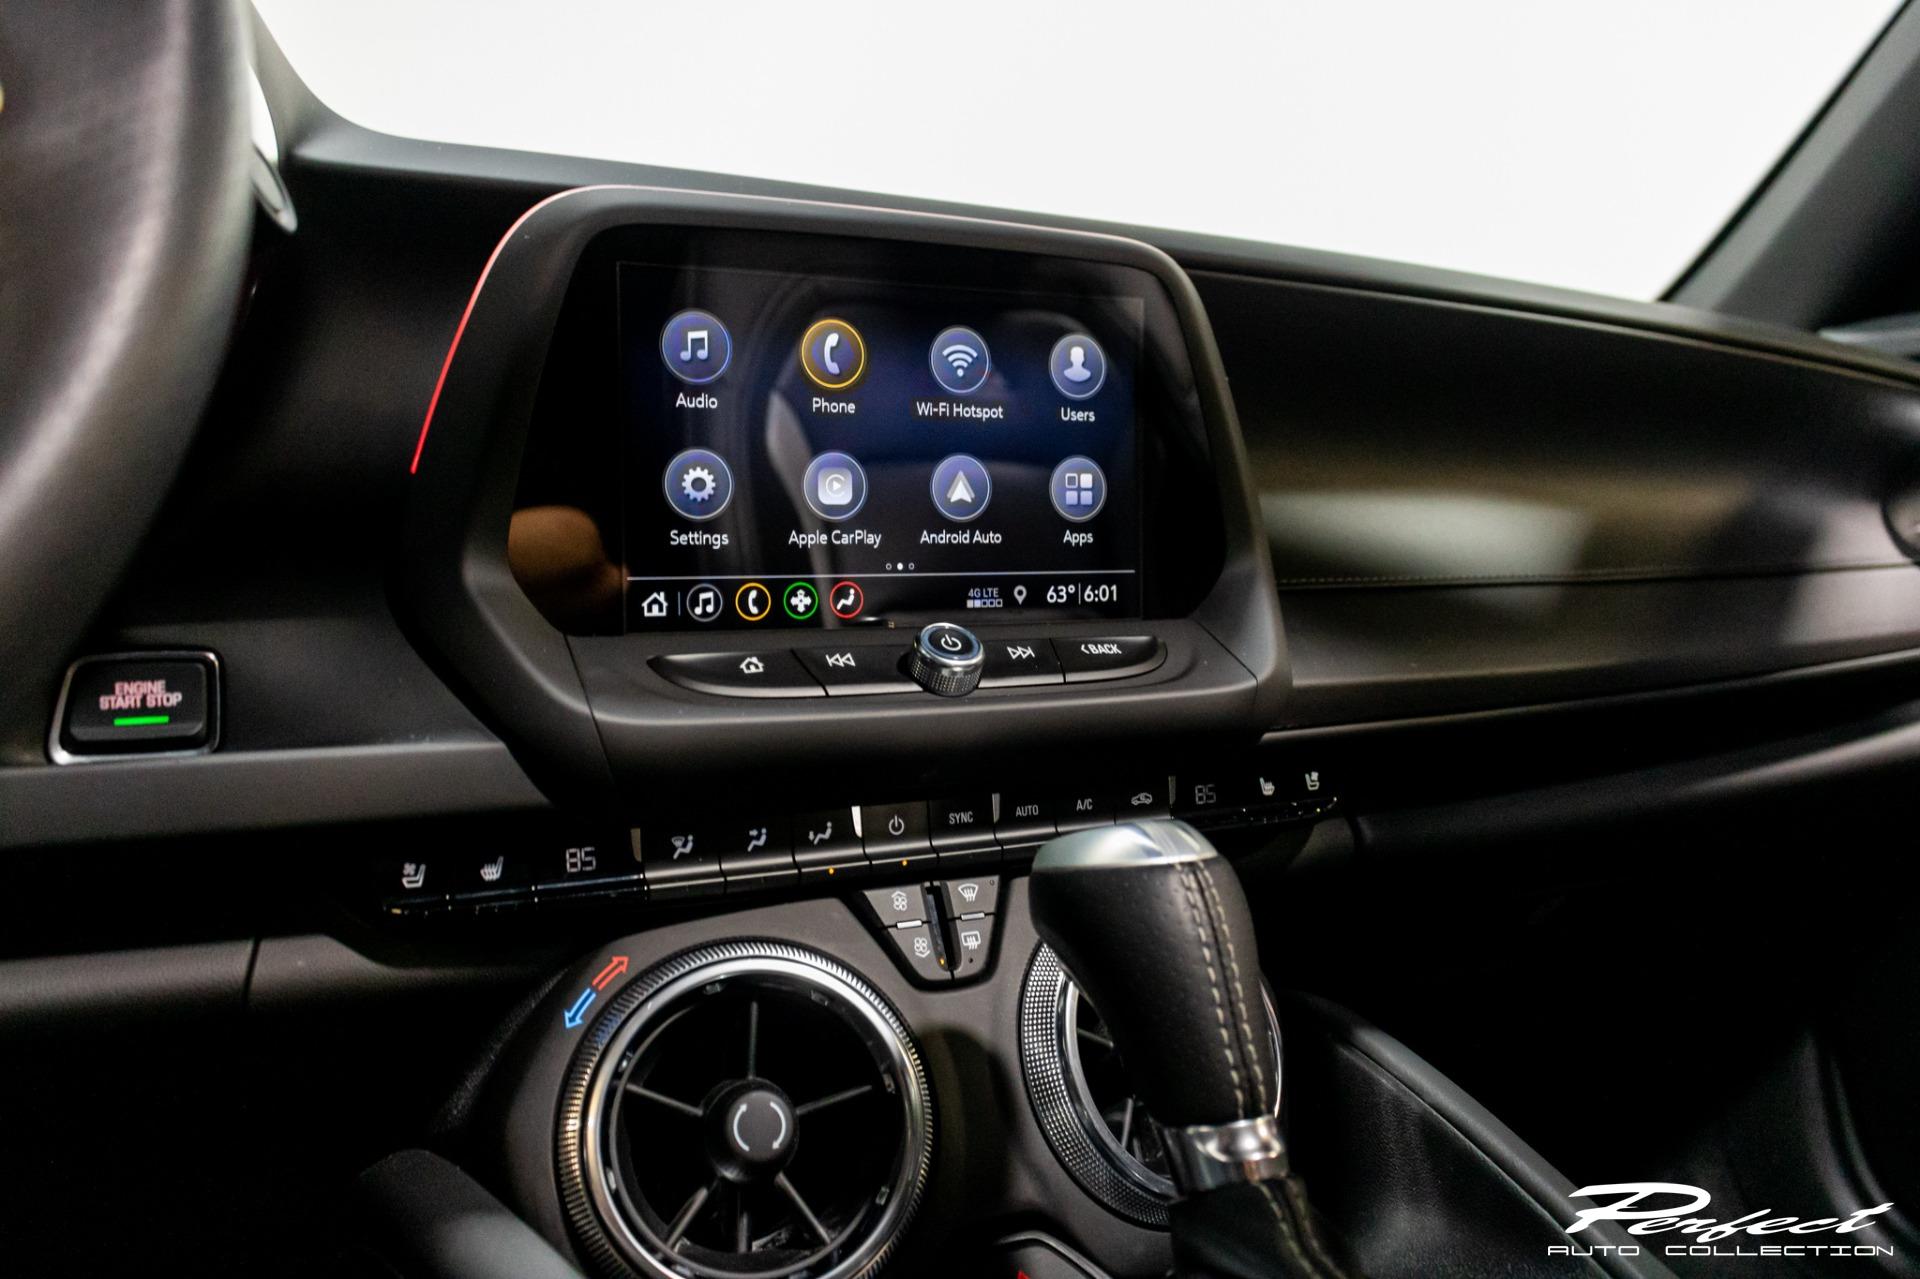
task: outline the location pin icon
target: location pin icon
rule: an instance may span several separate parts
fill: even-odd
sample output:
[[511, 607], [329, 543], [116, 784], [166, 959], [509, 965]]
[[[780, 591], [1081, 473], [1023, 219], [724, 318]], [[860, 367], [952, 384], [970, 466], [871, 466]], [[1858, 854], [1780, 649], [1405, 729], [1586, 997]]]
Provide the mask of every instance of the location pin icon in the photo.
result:
[[1017, 605], [1023, 604], [1028, 590], [1023, 585], [1018, 585], [1013, 588], [1013, 594]]

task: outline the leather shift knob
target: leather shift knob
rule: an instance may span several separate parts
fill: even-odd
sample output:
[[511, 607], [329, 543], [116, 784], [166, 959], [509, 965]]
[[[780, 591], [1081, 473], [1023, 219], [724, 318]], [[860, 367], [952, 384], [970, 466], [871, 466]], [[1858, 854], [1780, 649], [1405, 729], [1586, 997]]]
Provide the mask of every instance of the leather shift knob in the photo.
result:
[[1196, 831], [1182, 822], [1150, 821], [1084, 831], [1056, 838], [1041, 849], [1033, 866], [1029, 897], [1037, 929], [1099, 1010], [1148, 1109], [1162, 1126], [1216, 1125], [1271, 1115], [1277, 1102], [1278, 1074], [1266, 1028], [1256, 944], [1246, 900], [1231, 865]]

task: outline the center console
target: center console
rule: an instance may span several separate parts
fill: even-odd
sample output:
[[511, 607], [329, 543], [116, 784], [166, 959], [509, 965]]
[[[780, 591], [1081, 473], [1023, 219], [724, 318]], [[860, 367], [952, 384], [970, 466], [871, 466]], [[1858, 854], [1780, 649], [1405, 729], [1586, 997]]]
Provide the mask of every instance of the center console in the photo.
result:
[[[1162, 254], [1132, 241], [965, 220], [629, 188], [584, 188], [536, 205], [506, 235], [476, 287], [419, 441], [395, 596], [417, 639], [555, 802], [556, 824], [531, 835], [503, 825], [463, 843], [379, 860], [372, 915], [412, 937], [590, 929], [612, 938], [550, 990], [499, 1073], [496, 1181], [546, 1238], [601, 1275], [870, 1274], [886, 1264], [938, 1272], [937, 1242], [965, 1221], [1043, 1215], [1124, 1273], [1163, 1270], [1171, 1183], [1146, 1113], [1071, 976], [1034, 935], [1024, 902], [1034, 850], [1059, 833], [1176, 814], [1246, 847], [1303, 834], [1339, 802], [1321, 761], [1258, 753], [1287, 686], [1277, 603], [1226, 383], [1190, 281]], [[1045, 1234], [1015, 1250], [1033, 1272], [1095, 1264]], [[1025, 1081], [993, 1117], [978, 1111], [1011, 1077]]]

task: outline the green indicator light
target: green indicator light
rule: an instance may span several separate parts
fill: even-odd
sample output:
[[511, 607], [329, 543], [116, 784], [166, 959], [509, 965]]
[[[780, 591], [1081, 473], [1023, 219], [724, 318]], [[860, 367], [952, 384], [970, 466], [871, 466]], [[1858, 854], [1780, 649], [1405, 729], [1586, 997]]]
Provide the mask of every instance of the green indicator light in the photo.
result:
[[145, 716], [134, 716], [118, 717], [113, 720], [113, 726], [117, 727], [130, 726], [143, 726], [162, 725], [170, 722], [170, 715], [147, 715]]

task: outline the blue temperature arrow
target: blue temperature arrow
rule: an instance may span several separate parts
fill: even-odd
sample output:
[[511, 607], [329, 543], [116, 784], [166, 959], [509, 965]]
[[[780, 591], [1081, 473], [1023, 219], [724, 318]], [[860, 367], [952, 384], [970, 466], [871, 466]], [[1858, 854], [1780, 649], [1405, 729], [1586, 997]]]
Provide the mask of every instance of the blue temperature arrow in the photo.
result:
[[572, 1007], [568, 1009], [564, 1017], [564, 1025], [569, 1029], [578, 1027], [582, 1024], [586, 1010], [595, 1000], [596, 992], [589, 986], [581, 994]]

